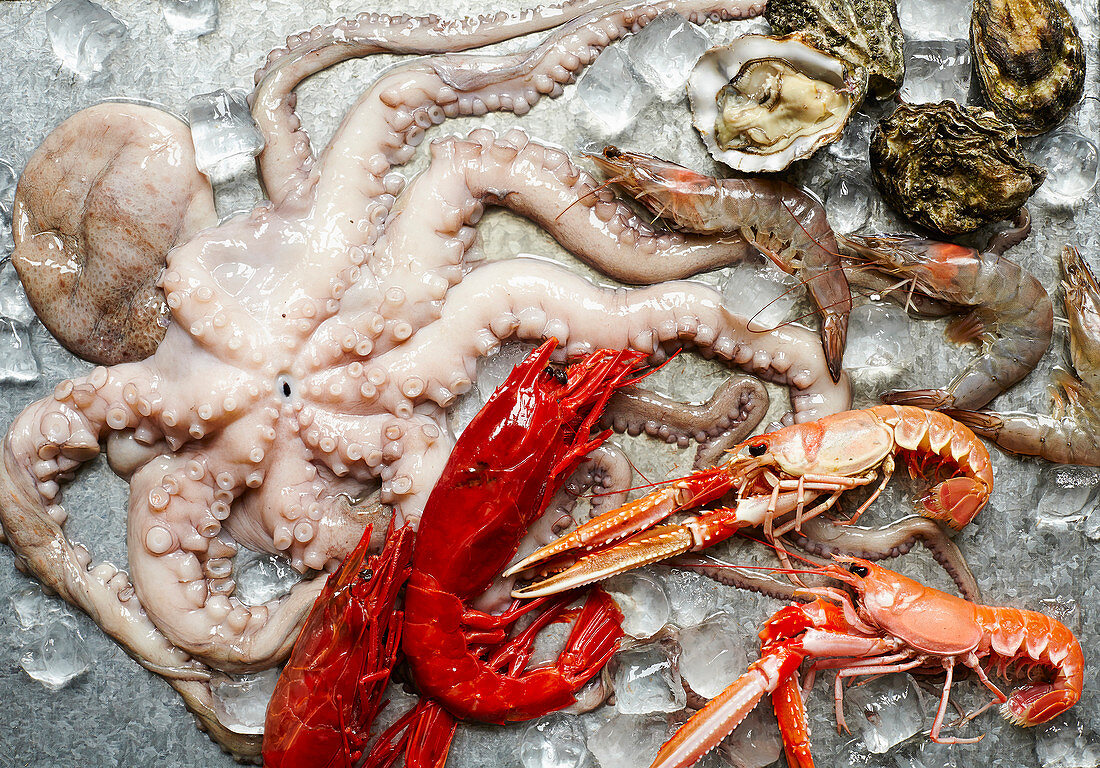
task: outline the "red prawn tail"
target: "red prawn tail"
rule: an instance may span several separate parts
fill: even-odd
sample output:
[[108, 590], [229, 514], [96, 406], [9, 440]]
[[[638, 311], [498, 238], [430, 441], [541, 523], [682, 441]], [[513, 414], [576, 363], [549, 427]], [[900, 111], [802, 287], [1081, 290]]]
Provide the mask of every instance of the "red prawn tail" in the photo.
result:
[[372, 722], [383, 704], [383, 693], [398, 656], [404, 614], [394, 609], [398, 593], [410, 574], [413, 536], [409, 526], [389, 531], [382, 553], [367, 557], [371, 531], [369, 526], [358, 544], [326, 584], [309, 615], [276, 686], [266, 717], [263, 755], [265, 765], [281, 768], [320, 768], [353, 765], [361, 756]]
[[444, 768], [457, 724], [456, 719], [437, 703], [427, 698], [420, 698], [413, 709], [405, 714], [381, 735], [359, 768], [390, 768], [403, 753], [405, 768]]

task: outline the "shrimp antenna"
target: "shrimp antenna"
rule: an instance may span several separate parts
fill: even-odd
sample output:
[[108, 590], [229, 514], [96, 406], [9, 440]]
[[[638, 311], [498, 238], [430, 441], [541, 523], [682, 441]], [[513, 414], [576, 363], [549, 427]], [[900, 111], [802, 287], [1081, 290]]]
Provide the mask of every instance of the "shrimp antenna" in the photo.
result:
[[601, 190], [614, 183], [624, 180], [626, 176], [618, 176], [606, 180], [588, 192], [582, 195], [572, 202], [555, 217], [553, 221], [558, 221], [563, 216], [574, 206], [587, 198], [595, 195]]
[[[815, 236], [810, 233], [794, 213], [786, 202], [780, 196], [780, 203], [787, 211], [796, 224], [811, 241], [820, 248], [827, 253], [838, 258], [842, 258], [842, 254], [836, 251], [831, 250], [825, 247]], [[826, 215], [826, 223], [829, 227], [829, 233], [833, 235], [836, 240], [836, 235], [832, 230], [831, 225], [828, 225], [828, 220]], [[821, 207], [824, 216], [824, 207], [816, 198], [816, 196], [811, 196]]]

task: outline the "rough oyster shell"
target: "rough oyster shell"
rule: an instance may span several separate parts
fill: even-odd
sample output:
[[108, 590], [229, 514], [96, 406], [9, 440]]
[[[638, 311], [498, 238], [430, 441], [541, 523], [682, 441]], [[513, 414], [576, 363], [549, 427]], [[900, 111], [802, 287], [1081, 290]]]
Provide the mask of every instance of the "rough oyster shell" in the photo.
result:
[[998, 116], [1014, 124], [1021, 135], [1030, 136], [1046, 132], [1056, 126], [1084, 94], [1085, 60], [1082, 40], [1064, 5], [1058, 0], [974, 0], [971, 28], [971, 46], [974, 63], [985, 101]]
[[902, 105], [878, 125], [871, 140], [870, 159], [874, 181], [890, 205], [919, 225], [949, 235], [971, 231], [987, 223], [1011, 218], [1045, 179], [1045, 170], [1027, 160], [1019, 150], [1017, 132], [1013, 126], [1000, 120], [991, 112], [946, 101], [938, 104]]
[[849, 64], [806, 43], [797, 34], [780, 38], [758, 35], [745, 35], [726, 46], [713, 47], [702, 56], [692, 73], [687, 86], [693, 114], [693, 123], [714, 159], [742, 172], [780, 171], [796, 160], [808, 157], [820, 147], [838, 139], [856, 106], [859, 82]]
[[895, 0], [769, 0], [764, 15], [775, 34], [781, 35], [800, 31], [806, 41], [853, 64], [857, 68], [865, 71], [871, 93], [880, 100], [894, 95], [901, 86], [904, 75], [903, 37]]

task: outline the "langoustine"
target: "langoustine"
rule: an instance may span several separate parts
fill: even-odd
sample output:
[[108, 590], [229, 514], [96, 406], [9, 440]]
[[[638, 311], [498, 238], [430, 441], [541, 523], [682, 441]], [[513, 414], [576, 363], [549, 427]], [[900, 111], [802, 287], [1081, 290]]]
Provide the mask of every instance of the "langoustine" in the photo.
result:
[[[909, 406], [886, 405], [840, 414], [746, 439], [723, 464], [674, 481], [642, 498], [597, 517], [510, 567], [508, 575], [546, 570], [551, 576], [514, 591], [516, 597], [544, 596], [598, 580], [629, 569], [709, 547], [748, 526], [762, 526], [767, 537], [773, 540], [801, 528], [801, 523], [830, 509], [845, 491], [872, 485], [881, 470], [882, 480], [848, 521], [853, 522], [879, 494], [895, 469], [895, 455], [906, 461], [913, 476], [932, 470], [935, 484], [916, 501], [919, 513], [957, 529], [965, 526], [987, 503], [994, 480], [988, 452], [970, 429], [940, 413]], [[700, 511], [684, 522], [658, 525], [679, 511], [716, 504], [716, 509]], [[721, 499], [732, 491], [737, 495], [730, 506], [721, 505]]]
[[[797, 672], [804, 659], [814, 659], [805, 687], [811, 688], [815, 672], [836, 668], [835, 697], [838, 730], [845, 727], [842, 705], [844, 681], [856, 677], [908, 671], [933, 674], [947, 672], [930, 737], [935, 743], [962, 744], [981, 739], [941, 736], [956, 665], [972, 670], [1000, 705], [1003, 716], [1018, 725], [1033, 726], [1054, 719], [1077, 703], [1083, 691], [1084, 659], [1078, 639], [1061, 622], [1034, 611], [976, 604], [936, 590], [860, 558], [836, 557], [837, 563], [821, 571], [852, 589], [855, 599], [837, 588], [810, 588], [805, 591], [818, 597], [812, 604], [783, 607], [767, 621], [760, 633], [762, 658], [751, 664], [745, 674], [700, 710], [661, 750], [650, 768], [687, 768], [712, 749], [750, 713], [766, 694], [772, 697], [790, 767], [813, 768], [805, 709]], [[1009, 667], [1038, 667], [1050, 676], [1045, 681], [1029, 680], [1008, 697], [989, 679], [981, 664], [984, 660], [1003, 674]]]

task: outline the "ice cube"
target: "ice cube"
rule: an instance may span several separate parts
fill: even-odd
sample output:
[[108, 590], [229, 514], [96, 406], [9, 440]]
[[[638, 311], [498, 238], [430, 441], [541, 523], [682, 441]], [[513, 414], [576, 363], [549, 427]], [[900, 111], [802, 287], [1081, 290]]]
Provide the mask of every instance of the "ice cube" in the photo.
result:
[[1035, 746], [1036, 756], [1042, 768], [1098, 768], [1100, 764], [1100, 737], [1085, 726], [1071, 714], [1050, 723], [1042, 724], [1036, 737]]
[[280, 669], [269, 669], [262, 672], [238, 675], [219, 675], [211, 680], [210, 686], [218, 719], [231, 731], [242, 734], [262, 734], [267, 708], [279, 676]]
[[662, 97], [685, 97], [684, 87], [695, 64], [710, 45], [710, 38], [703, 30], [674, 11], [665, 11], [650, 22], [639, 32], [629, 37], [624, 43], [629, 58], [642, 78], [657, 88]]
[[27, 383], [37, 380], [39, 373], [38, 363], [31, 349], [30, 337], [25, 327], [8, 319], [0, 318], [0, 382]]
[[12, 230], [9, 222], [0, 215], [0, 260], [6, 259], [14, 249], [14, 242], [12, 234]]
[[828, 221], [834, 230], [841, 233], [850, 233], [858, 230], [866, 224], [872, 210], [872, 191], [870, 185], [854, 174], [840, 173], [833, 177], [826, 190], [826, 208]]
[[46, 11], [46, 30], [55, 54], [65, 67], [81, 77], [86, 78], [103, 70], [105, 62], [125, 36], [127, 27], [107, 10], [89, 0], [61, 0]]
[[301, 574], [294, 570], [284, 558], [266, 553], [257, 553], [242, 547], [235, 559], [234, 568], [234, 576], [236, 583], [235, 595], [243, 602], [252, 605], [261, 605], [286, 595], [302, 578]]
[[588, 747], [596, 758], [601, 768], [636, 768], [650, 764], [667, 738], [666, 720], [664, 716], [644, 715], [622, 715], [611, 719], [600, 727], [588, 740]]
[[58, 601], [47, 597], [39, 587], [31, 587], [13, 593], [9, 598], [20, 628], [24, 630], [30, 630], [43, 625], [59, 616], [62, 612], [62, 606]]
[[78, 631], [61, 618], [49, 621], [40, 638], [24, 654], [21, 660], [21, 665], [28, 675], [48, 688], [55, 691], [64, 687], [73, 679], [87, 670], [90, 662], [90, 657], [83, 640]]
[[218, 20], [218, 0], [160, 0], [161, 9], [168, 26], [175, 35], [186, 38], [196, 38], [212, 32], [217, 26]]
[[835, 157], [848, 163], [859, 162], [869, 163], [869, 148], [871, 137], [877, 124], [877, 120], [864, 112], [860, 111], [852, 115], [839, 140], [828, 145], [828, 151]]
[[701, 624], [681, 631], [679, 639], [681, 650], [678, 671], [693, 691], [709, 699], [715, 697], [745, 672], [748, 664], [747, 656], [737, 624], [726, 614], [717, 614]]
[[670, 620], [679, 627], [686, 628], [699, 624], [716, 611], [718, 601], [716, 582], [698, 573], [687, 570], [674, 569], [665, 575], [663, 580], [671, 611]]
[[854, 376], [865, 380], [886, 378], [897, 373], [912, 360], [912, 344], [910, 338], [910, 327], [905, 314], [899, 307], [880, 302], [870, 302], [853, 308], [849, 317], [848, 340], [844, 358], [845, 369], [851, 369]]
[[774, 712], [766, 700], [757, 705], [732, 733], [725, 738], [718, 749], [724, 762], [733, 768], [763, 768], [775, 762], [783, 752], [783, 744]]
[[198, 168], [209, 176], [227, 178], [235, 174], [242, 162], [250, 163], [249, 158], [259, 153], [264, 145], [263, 137], [251, 115], [244, 97], [237, 93], [220, 89], [214, 92], [197, 95], [188, 100], [187, 110]]
[[1048, 175], [1041, 188], [1044, 195], [1055, 202], [1073, 202], [1088, 194], [1096, 185], [1100, 163], [1100, 154], [1097, 147], [1091, 140], [1070, 132], [1060, 131], [1043, 137], [1037, 148], [1035, 161], [1047, 169]]
[[491, 356], [481, 359], [478, 364], [476, 387], [487, 401], [512, 372], [515, 366], [522, 362], [535, 347], [529, 343], [512, 342], [503, 345], [498, 352]]
[[1097, 489], [1100, 484], [1100, 468], [1071, 465], [1049, 465], [1042, 468], [1036, 488], [1038, 497], [1035, 507], [1036, 522], [1038, 526], [1064, 531], [1081, 521], [1092, 508]]
[[20, 326], [27, 326], [37, 318], [34, 311], [30, 306], [24, 288], [12, 263], [8, 262], [0, 265], [0, 317], [7, 319]]
[[652, 97], [651, 88], [642, 81], [633, 69], [628, 58], [619, 47], [613, 46], [604, 50], [586, 70], [578, 83], [576, 92], [579, 99], [598, 120], [609, 134], [616, 134], [626, 129]]
[[889, 674], [848, 688], [844, 701], [844, 709], [849, 727], [853, 727], [862, 737], [864, 746], [872, 753], [881, 754], [914, 735], [923, 728], [924, 716], [916, 684], [908, 674]]
[[686, 693], [682, 686], [681, 679], [664, 650], [658, 645], [648, 645], [639, 648], [620, 652], [615, 658], [616, 670], [613, 676], [616, 709], [623, 714], [646, 714], [654, 712], [675, 712], [686, 706]]
[[906, 102], [916, 104], [933, 103], [949, 99], [965, 104], [969, 93], [971, 72], [969, 45], [968, 40], [908, 40], [905, 45], [906, 71], [901, 93]]
[[891, 755], [897, 768], [957, 768], [956, 756], [959, 750], [951, 745], [937, 744], [927, 739], [919, 739], [900, 748]]
[[18, 177], [13, 167], [5, 161], [0, 160], [0, 219], [10, 224], [11, 220], [13, 200], [18, 180]]
[[447, 417], [449, 426], [453, 435], [457, 438], [463, 432], [466, 427], [483, 406], [485, 401], [478, 387], [475, 386], [458, 398], [448, 412]]
[[608, 579], [603, 585], [608, 594], [615, 600], [624, 616], [623, 630], [626, 634], [636, 638], [650, 638], [662, 629], [669, 619], [670, 609], [668, 597], [659, 581], [645, 572], [633, 571]]
[[792, 319], [794, 306], [802, 294], [801, 287], [796, 279], [769, 265], [743, 264], [731, 268], [722, 289], [728, 305], [734, 308], [738, 313], [751, 318], [750, 331], [765, 331], [779, 326]]
[[585, 730], [578, 717], [559, 713], [555, 713], [531, 722], [524, 731], [519, 747], [520, 760], [524, 768], [581, 768], [586, 764], [589, 753], [586, 745]]
[[957, 0], [898, 0], [897, 7], [900, 24], [907, 39], [968, 40], [971, 15], [971, 5]]

